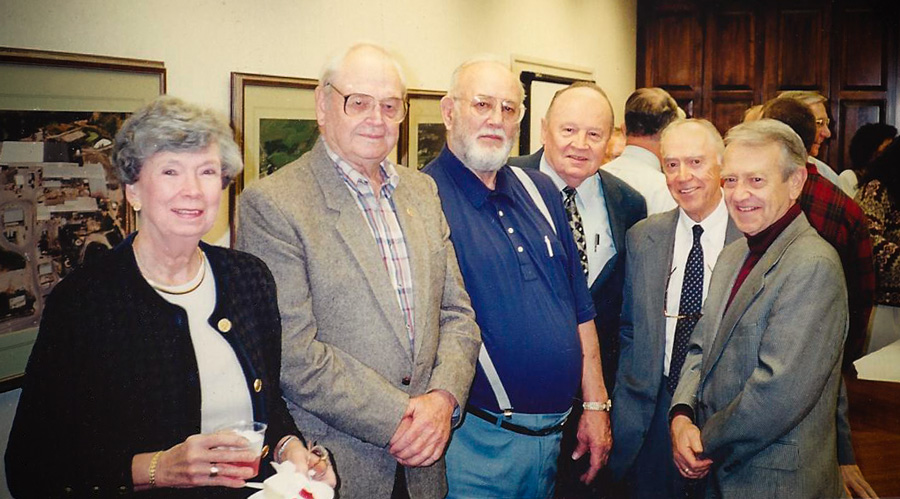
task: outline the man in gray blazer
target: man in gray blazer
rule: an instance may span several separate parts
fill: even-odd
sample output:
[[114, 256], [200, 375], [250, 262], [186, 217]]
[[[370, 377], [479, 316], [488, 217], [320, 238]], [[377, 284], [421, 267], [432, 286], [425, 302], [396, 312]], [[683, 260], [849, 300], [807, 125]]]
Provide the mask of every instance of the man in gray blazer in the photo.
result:
[[637, 224], [627, 234], [627, 251], [628, 255], [623, 310], [621, 320], [621, 357], [613, 398], [612, 424], [615, 444], [610, 457], [610, 468], [615, 478], [624, 480], [631, 498], [685, 497], [685, 488], [690, 486], [674, 467], [667, 415], [677, 378], [673, 373], [683, 363], [685, 350], [676, 348], [679, 333], [685, 347], [691, 331], [689, 312], [680, 304], [682, 295], [691, 291], [684, 283], [691, 278], [685, 270], [694, 242], [692, 231], [695, 225], [704, 230], [697, 241], [702, 274], [695, 284], [700, 293], [697, 308], [706, 297], [711, 271], [725, 245], [739, 238], [741, 234], [728, 217], [720, 184], [720, 174], [724, 145], [721, 137], [713, 125], [705, 120], [679, 120], [671, 124], [662, 134], [660, 143], [667, 186], [678, 205], [676, 209], [655, 215]]
[[[613, 111], [605, 92], [594, 83], [578, 82], [556, 92], [541, 123], [541, 136], [544, 147], [532, 155], [509, 159], [509, 165], [538, 170], [550, 177], [564, 201], [570, 221], [577, 219], [584, 221], [580, 233], [573, 227], [576, 240], [583, 240], [587, 266], [585, 274], [597, 314], [594, 320], [599, 338], [605, 383], [609, 390], [614, 386], [619, 353], [618, 338], [626, 257], [625, 232], [646, 215], [646, 205], [642, 196], [623, 181], [600, 168], [613, 127]], [[610, 481], [603, 472], [591, 485], [585, 485], [578, 480], [588, 467], [588, 458], [573, 463], [572, 456], [577, 444], [576, 429], [582, 410], [581, 403], [576, 403], [563, 432], [557, 479], [557, 497], [596, 497], [600, 494], [609, 493]]]
[[238, 247], [262, 257], [276, 278], [282, 322], [282, 386], [290, 411], [307, 439], [326, 446], [333, 454], [342, 498], [443, 498], [447, 491], [443, 454], [451, 431], [451, 420], [465, 404], [481, 340], [433, 182], [428, 176], [395, 165], [385, 159], [397, 142], [399, 124], [405, 115], [404, 88], [397, 63], [380, 47], [362, 43], [352, 47], [325, 68], [315, 92], [316, 114], [322, 137], [307, 155], [246, 189], [241, 197]]
[[737, 126], [728, 132], [722, 177], [727, 207], [736, 225], [747, 236], [724, 249], [715, 268], [703, 314], [694, 332], [670, 413], [675, 464], [686, 479], [707, 477], [706, 497], [816, 498], [842, 496], [843, 490], [837, 459], [835, 414], [838, 398], [842, 349], [848, 326], [846, 289], [840, 260], [834, 249], [811, 227], [796, 202], [806, 179], [806, 152], [799, 136], [783, 123], [766, 119]]

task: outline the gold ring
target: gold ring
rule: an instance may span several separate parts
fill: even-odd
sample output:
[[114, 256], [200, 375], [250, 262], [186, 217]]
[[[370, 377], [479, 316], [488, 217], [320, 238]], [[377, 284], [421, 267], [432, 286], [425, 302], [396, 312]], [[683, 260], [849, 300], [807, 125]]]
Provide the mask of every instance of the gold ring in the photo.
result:
[[218, 476], [219, 470], [214, 464], [210, 466], [209, 477], [214, 478]]

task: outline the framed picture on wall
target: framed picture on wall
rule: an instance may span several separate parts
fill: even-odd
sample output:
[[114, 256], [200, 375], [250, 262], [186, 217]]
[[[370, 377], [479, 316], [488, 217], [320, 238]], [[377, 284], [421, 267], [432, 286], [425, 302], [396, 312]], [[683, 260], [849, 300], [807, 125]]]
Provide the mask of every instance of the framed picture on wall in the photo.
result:
[[[313, 79], [231, 72], [231, 118], [243, 156], [244, 164], [243, 174], [236, 179], [231, 188], [230, 195], [229, 218], [232, 247], [235, 241], [237, 217], [237, 201], [242, 190], [252, 182], [269, 175], [311, 150], [319, 136], [315, 112], [315, 100], [314, 91], [318, 81]], [[397, 153], [395, 149], [390, 156], [395, 159]]]
[[123, 185], [118, 181], [110, 158], [115, 135], [124, 120], [136, 109], [165, 92], [166, 72], [162, 62], [0, 47], [0, 168], [0, 218], [3, 222], [3, 233], [0, 239], [0, 376], [0, 392], [19, 387], [47, 296], [59, 281], [79, 265], [112, 248], [135, 228], [134, 214], [125, 201]]
[[398, 148], [401, 152], [400, 163], [406, 166], [418, 169], [422, 168], [438, 156], [446, 141], [445, 134], [446, 130], [441, 115], [440, 100], [447, 92], [426, 90], [408, 90], [408, 97], [409, 110], [406, 118], [401, 125]]

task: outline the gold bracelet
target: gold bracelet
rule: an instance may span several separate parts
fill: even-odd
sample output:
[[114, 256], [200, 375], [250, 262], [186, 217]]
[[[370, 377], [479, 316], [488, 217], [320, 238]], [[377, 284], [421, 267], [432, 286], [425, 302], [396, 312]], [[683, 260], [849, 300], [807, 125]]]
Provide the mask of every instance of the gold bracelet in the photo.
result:
[[153, 456], [150, 463], [149, 468], [149, 488], [156, 488], [156, 476], [157, 468], [160, 457], [164, 451], [157, 451]]

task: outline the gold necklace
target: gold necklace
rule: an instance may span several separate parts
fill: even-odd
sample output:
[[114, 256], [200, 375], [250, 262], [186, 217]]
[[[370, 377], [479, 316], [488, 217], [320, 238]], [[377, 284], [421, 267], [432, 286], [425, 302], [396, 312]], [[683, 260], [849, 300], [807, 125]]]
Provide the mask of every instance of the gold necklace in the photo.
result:
[[197, 246], [197, 253], [200, 258], [200, 268], [197, 275], [188, 282], [188, 284], [192, 281], [198, 281], [187, 289], [178, 289], [182, 286], [167, 286], [156, 282], [147, 276], [143, 269], [145, 267], [139, 254], [137, 246], [133, 246], [136, 262], [142, 275], [149, 285], [156, 290], [169, 295], [184, 295], [192, 292], [199, 288], [205, 280], [206, 268], [205, 256], [201, 249]]

